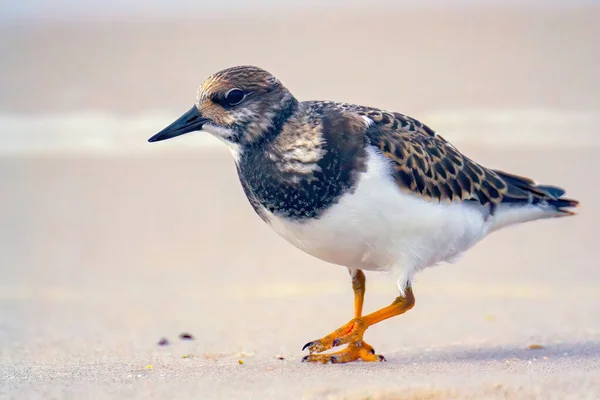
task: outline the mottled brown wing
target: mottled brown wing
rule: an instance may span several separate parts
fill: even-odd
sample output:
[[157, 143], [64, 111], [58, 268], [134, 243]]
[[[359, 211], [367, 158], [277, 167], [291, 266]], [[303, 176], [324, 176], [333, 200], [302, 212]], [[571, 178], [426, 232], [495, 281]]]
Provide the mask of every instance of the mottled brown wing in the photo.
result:
[[463, 155], [452, 145], [425, 125], [402, 114], [370, 110], [370, 112], [359, 112], [376, 122], [366, 131], [371, 143], [393, 162], [397, 184], [406, 190], [419, 195], [430, 201], [443, 202], [474, 200], [484, 205], [489, 203], [516, 202], [530, 203], [543, 199], [554, 199], [558, 197], [549, 190], [536, 186], [534, 182], [528, 179], [485, 168]]

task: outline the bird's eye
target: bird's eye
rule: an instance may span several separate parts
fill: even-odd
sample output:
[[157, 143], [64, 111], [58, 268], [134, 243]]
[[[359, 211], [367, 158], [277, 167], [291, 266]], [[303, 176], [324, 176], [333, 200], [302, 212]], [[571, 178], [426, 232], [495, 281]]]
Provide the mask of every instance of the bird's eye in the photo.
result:
[[242, 102], [244, 99], [246, 95], [243, 90], [235, 88], [234, 89], [230, 89], [225, 95], [225, 103], [230, 106], [234, 106]]

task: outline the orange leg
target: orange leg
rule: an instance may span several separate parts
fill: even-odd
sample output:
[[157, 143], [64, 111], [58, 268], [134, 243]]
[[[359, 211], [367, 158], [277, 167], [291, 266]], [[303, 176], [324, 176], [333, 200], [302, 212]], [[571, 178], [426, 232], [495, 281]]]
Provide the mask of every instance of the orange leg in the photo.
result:
[[[355, 292], [355, 318], [332, 333], [318, 340], [307, 343], [302, 350], [309, 349], [310, 355], [304, 357], [302, 361], [325, 363], [329, 362], [336, 363], [342, 363], [361, 359], [365, 361], [384, 361], [385, 357], [375, 354], [373, 347], [363, 341], [364, 332], [371, 326], [389, 318], [402, 314], [412, 308], [416, 302], [410, 284], [406, 287], [404, 296], [397, 297], [392, 304], [365, 316], [361, 316], [362, 307], [365, 289], [363, 272], [359, 270], [361, 274], [356, 273], [353, 277], [353, 288]], [[344, 344], [348, 344], [347, 348], [331, 354], [316, 354]]]
[[352, 285], [354, 293], [354, 304], [355, 308], [354, 317], [358, 318], [362, 316], [362, 312], [366, 287], [366, 280], [363, 270], [358, 269], [351, 271]]

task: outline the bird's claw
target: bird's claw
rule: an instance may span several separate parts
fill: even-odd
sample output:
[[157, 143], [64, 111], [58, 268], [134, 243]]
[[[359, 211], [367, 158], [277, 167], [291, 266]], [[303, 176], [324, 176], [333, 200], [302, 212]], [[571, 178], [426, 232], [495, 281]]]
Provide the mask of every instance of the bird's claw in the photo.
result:
[[302, 362], [307, 362], [320, 363], [324, 364], [329, 363], [336, 364], [341, 363], [345, 363], [361, 359], [361, 360], [369, 362], [382, 362], [386, 361], [385, 356], [375, 354], [373, 347], [363, 341], [356, 343], [350, 343], [347, 348], [331, 354], [311, 354], [303, 357]]
[[343, 326], [332, 333], [318, 340], [308, 342], [303, 346], [302, 351], [308, 349], [311, 354], [315, 353], [319, 353], [347, 343], [357, 343], [362, 342], [363, 335], [367, 327], [366, 323], [360, 318], [355, 318]]
[[[385, 357], [376, 354], [372, 346], [363, 341], [363, 335], [368, 326], [362, 318], [355, 318], [337, 330], [321, 339], [308, 342], [304, 345], [303, 350], [308, 350], [310, 354], [302, 358], [302, 362], [330, 363], [343, 363], [353, 361], [360, 359], [364, 361], [385, 361]], [[331, 354], [317, 354], [344, 344], [348, 344], [347, 348]]]

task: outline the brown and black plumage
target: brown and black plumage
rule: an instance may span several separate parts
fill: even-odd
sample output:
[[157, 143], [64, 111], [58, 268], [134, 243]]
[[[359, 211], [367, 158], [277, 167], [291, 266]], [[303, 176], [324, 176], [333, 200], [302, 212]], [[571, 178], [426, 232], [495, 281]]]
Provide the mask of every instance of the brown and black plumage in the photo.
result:
[[[423, 269], [441, 262], [452, 261], [491, 233], [503, 227], [541, 219], [569, 216], [578, 202], [564, 197], [565, 191], [555, 186], [539, 185], [530, 179], [484, 167], [467, 157], [426, 125], [408, 116], [375, 108], [327, 101], [298, 101], [280, 81], [265, 70], [251, 66], [239, 66], [220, 71], [206, 79], [199, 89], [194, 106], [171, 125], [152, 137], [149, 141], [159, 141], [194, 131], [208, 132], [226, 143], [233, 155], [242, 187], [252, 207], [271, 228], [296, 247], [322, 260], [347, 267], [351, 275], [355, 297], [354, 318], [333, 333], [304, 345], [311, 352], [303, 360], [315, 362], [379, 361], [383, 359], [362, 338], [369, 326], [412, 309], [415, 301], [411, 283], [413, 275]], [[370, 314], [362, 315], [365, 280], [364, 270], [391, 272], [397, 279], [399, 295], [390, 305]], [[321, 352], [348, 343], [347, 348], [332, 354]]]
[[543, 202], [556, 205], [562, 212], [571, 213], [564, 208], [577, 206], [577, 201], [569, 199], [561, 199], [565, 191], [559, 187], [538, 185], [531, 179], [484, 167], [462, 154], [451, 144], [426, 125], [415, 119], [399, 113], [380, 110], [375, 108], [334, 102], [320, 102], [316, 109], [337, 111], [342, 115], [358, 115], [369, 118], [372, 122], [367, 129], [361, 128], [371, 144], [378, 147], [382, 154], [393, 161], [394, 177], [399, 186], [413, 194], [417, 194], [428, 200], [449, 202], [463, 200], [473, 200], [484, 204], [517, 203], [522, 202], [532, 204]]

